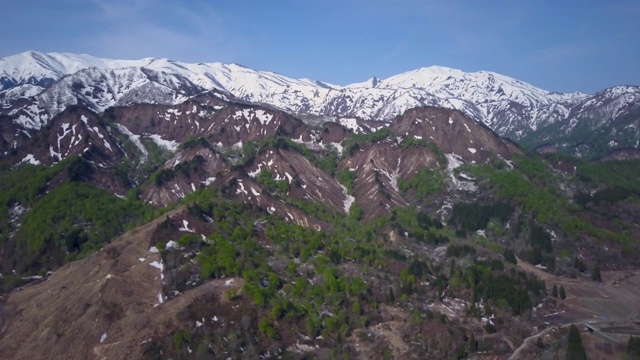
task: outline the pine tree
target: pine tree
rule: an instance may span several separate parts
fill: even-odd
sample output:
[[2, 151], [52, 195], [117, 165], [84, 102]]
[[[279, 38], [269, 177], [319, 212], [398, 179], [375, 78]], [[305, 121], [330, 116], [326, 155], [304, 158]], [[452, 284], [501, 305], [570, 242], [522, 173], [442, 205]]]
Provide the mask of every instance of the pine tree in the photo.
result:
[[559, 296], [562, 300], [566, 299], [566, 293], [564, 288], [562, 284], [559, 289]]
[[472, 333], [468, 341], [469, 352], [474, 352], [478, 351], [478, 342], [475, 337], [473, 333]]
[[627, 353], [631, 359], [640, 359], [640, 337], [630, 336], [628, 341], [627, 348]]
[[576, 326], [572, 324], [570, 328], [568, 343], [568, 345], [565, 358], [568, 360], [587, 360], [586, 352], [583, 345], [582, 346], [581, 338], [580, 334]]
[[556, 284], [554, 284], [552, 290], [552, 296], [554, 297], [558, 297], [558, 289]]
[[595, 265], [592, 271], [592, 275], [591, 277], [593, 281], [597, 281], [598, 282], [602, 281], [600, 270], [598, 265]]

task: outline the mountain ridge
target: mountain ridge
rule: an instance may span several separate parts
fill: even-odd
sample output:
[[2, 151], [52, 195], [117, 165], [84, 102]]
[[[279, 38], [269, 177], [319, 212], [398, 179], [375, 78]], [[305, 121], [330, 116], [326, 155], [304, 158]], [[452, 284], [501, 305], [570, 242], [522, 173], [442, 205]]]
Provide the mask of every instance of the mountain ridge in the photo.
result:
[[[7, 116], [17, 128], [16, 134], [36, 131], [68, 106], [78, 104], [100, 113], [110, 107], [139, 103], [154, 103], [173, 105], [204, 92], [214, 90], [238, 100], [271, 106], [298, 116], [305, 115], [354, 118], [371, 121], [387, 121], [413, 107], [434, 106], [460, 110], [475, 120], [488, 126], [499, 134], [531, 146], [552, 145], [557, 149], [568, 148], [559, 139], [569, 135], [577, 122], [597, 115], [600, 127], [608, 127], [606, 143], [613, 144], [616, 119], [627, 116], [640, 100], [640, 87], [631, 85], [611, 87], [592, 95], [578, 92], [562, 93], [547, 91], [513, 78], [489, 71], [466, 72], [441, 66], [424, 67], [382, 79], [374, 77], [364, 82], [340, 86], [309, 79], [294, 79], [268, 71], [257, 71], [238, 64], [208, 63], [187, 63], [161, 58], [146, 58], [138, 60], [116, 60], [64, 53], [45, 53], [31, 51], [0, 59], [0, 116]], [[638, 146], [626, 139], [607, 150]], [[539, 135], [539, 129], [552, 128], [561, 131], [548, 131], [549, 136]], [[573, 155], [592, 154], [595, 150], [590, 149]], [[606, 106], [613, 102], [620, 103], [617, 107]], [[635, 118], [631, 123], [640, 126]]]

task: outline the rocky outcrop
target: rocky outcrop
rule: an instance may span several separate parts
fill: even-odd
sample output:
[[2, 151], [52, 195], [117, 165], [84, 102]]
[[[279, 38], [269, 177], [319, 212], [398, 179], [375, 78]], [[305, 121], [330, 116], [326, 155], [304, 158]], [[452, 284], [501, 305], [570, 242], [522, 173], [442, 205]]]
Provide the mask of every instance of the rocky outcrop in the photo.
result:
[[509, 160], [513, 153], [521, 153], [520, 149], [514, 143], [499, 136], [487, 127], [472, 120], [459, 111], [440, 108], [424, 107], [409, 110], [391, 121], [389, 129], [399, 136], [412, 136], [416, 138], [433, 142], [445, 154], [456, 154], [468, 162], [482, 163], [497, 155]]

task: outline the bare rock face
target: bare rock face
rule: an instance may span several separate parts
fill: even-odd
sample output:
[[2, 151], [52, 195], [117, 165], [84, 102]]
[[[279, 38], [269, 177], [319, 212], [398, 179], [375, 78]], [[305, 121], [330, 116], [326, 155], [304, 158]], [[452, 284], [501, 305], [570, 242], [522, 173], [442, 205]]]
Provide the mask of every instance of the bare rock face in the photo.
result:
[[419, 170], [425, 168], [434, 168], [438, 165], [436, 155], [429, 149], [425, 147], [419, 147], [404, 149], [392, 140], [380, 143], [367, 145], [359, 150], [351, 157], [342, 161], [338, 167], [338, 171], [355, 171], [354, 191], [355, 201], [363, 210], [365, 218], [374, 217], [388, 213], [395, 207], [408, 205], [408, 202], [400, 195], [398, 187], [398, 179], [407, 179], [413, 176]]
[[245, 203], [249, 203], [266, 210], [269, 214], [273, 214], [293, 223], [318, 230], [328, 231], [332, 228], [326, 223], [310, 216], [303, 211], [289, 204], [282, 200], [269, 195], [267, 191], [256, 181], [250, 177], [233, 172], [228, 174], [216, 182], [216, 185], [223, 189], [223, 193], [231, 198]]
[[88, 154], [95, 160], [101, 159], [97, 166], [106, 167], [110, 164], [114, 164], [122, 158], [123, 153], [109, 131], [95, 113], [80, 107], [70, 107], [54, 118], [44, 131], [37, 133], [23, 149], [19, 157], [22, 157], [21, 162], [27, 162], [37, 164], [51, 165], [75, 155]]
[[627, 160], [640, 159], [640, 150], [633, 148], [627, 148], [623, 149], [615, 150], [604, 156], [601, 160], [605, 161], [608, 160]]
[[399, 136], [413, 136], [417, 138], [430, 141], [436, 144], [442, 152], [447, 154], [451, 153], [459, 155], [464, 161], [482, 163], [494, 156], [498, 155], [506, 159], [510, 159], [512, 154], [521, 152], [514, 143], [502, 138], [485, 126], [475, 122], [458, 110], [428, 107], [410, 109], [392, 120], [389, 129]]
[[203, 104], [197, 101], [188, 101], [183, 103], [171, 106], [166, 105], [139, 104], [123, 107], [116, 107], [107, 111], [107, 116], [127, 131], [137, 136], [149, 136], [156, 135], [165, 141], [183, 142], [188, 138], [194, 136], [202, 136], [210, 125], [214, 116], [225, 104], [208, 105], [207, 103]]
[[313, 133], [299, 120], [283, 112], [263, 107], [223, 102], [210, 96], [202, 97], [173, 106], [142, 104], [114, 108], [107, 113], [121, 127], [135, 136], [160, 137], [162, 141], [181, 143], [192, 137], [204, 137], [213, 143], [225, 146], [240, 145], [245, 141], [256, 141], [271, 136], [284, 136], [306, 142], [312, 141]]
[[[118, 238], [98, 252], [79, 261], [69, 263], [41, 282], [31, 284], [23, 290], [12, 292], [3, 303], [0, 325], [4, 334], [12, 335], [0, 337], [0, 359], [28, 359], [39, 358], [62, 359], [142, 359], [146, 344], [153, 336], [164, 335], [184, 326], [179, 314], [197, 299], [206, 294], [208, 305], [220, 315], [228, 313], [231, 309], [223, 304], [224, 292], [243, 287], [242, 279], [220, 279], [210, 281], [197, 288], [187, 290], [178, 296], [170, 297], [162, 293], [165, 282], [163, 259], [158, 251], [150, 248], [150, 242], [160, 223], [167, 220], [183, 223], [188, 216], [184, 208], [180, 208]], [[190, 220], [187, 226], [199, 236], [199, 225]]]
[[29, 138], [25, 133], [20, 130], [19, 126], [12, 122], [8, 116], [4, 115], [0, 115], [0, 156], [9, 154], [9, 152], [23, 144], [25, 142], [29, 140]]
[[207, 187], [229, 170], [229, 166], [221, 155], [213, 150], [208, 148], [198, 147], [179, 152], [162, 166], [160, 173], [157, 174], [155, 179], [144, 188], [141, 193], [141, 198], [147, 202], [159, 206], [165, 206], [181, 199], [186, 195], [196, 191], [198, 189]]
[[346, 194], [341, 185], [330, 175], [321, 170], [312, 163], [306, 158], [297, 152], [284, 149], [266, 149], [253, 161], [253, 163], [247, 170], [248, 174], [252, 177], [256, 178], [262, 169], [268, 170], [272, 175], [274, 179], [287, 182], [288, 186], [288, 195], [292, 198], [314, 202], [319, 202], [326, 206], [342, 212], [347, 212], [348, 208], [345, 209]]
[[326, 122], [323, 127], [320, 133], [320, 139], [323, 144], [340, 143], [344, 138], [350, 134], [348, 130], [341, 125], [337, 123], [331, 122]]
[[248, 106], [232, 105], [224, 108], [211, 119], [211, 124], [207, 129], [207, 135], [211, 142], [216, 143], [220, 143], [225, 146], [229, 146], [247, 141], [255, 141], [263, 139], [270, 136], [284, 136], [298, 141], [309, 142], [313, 141], [313, 133], [307, 128], [303, 122], [283, 112], [275, 110], [254, 106]]

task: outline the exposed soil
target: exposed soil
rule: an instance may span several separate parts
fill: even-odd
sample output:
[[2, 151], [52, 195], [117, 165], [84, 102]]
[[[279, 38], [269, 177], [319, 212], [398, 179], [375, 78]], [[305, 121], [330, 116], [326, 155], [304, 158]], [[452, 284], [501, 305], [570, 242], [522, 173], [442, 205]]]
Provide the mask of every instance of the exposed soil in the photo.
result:
[[168, 300], [161, 294], [162, 284], [162, 273], [157, 267], [161, 261], [159, 254], [150, 252], [149, 245], [151, 235], [160, 221], [183, 210], [179, 209], [122, 236], [95, 254], [82, 260], [68, 264], [49, 277], [37, 283], [33, 283], [9, 295], [0, 313], [0, 358], [5, 359], [136, 359], [142, 356], [144, 342], [156, 336], [163, 336], [180, 327], [177, 315], [197, 298], [206, 293], [219, 302], [225, 297], [219, 295], [230, 289], [242, 286], [242, 279], [236, 279], [229, 285], [224, 279], [211, 281]]

